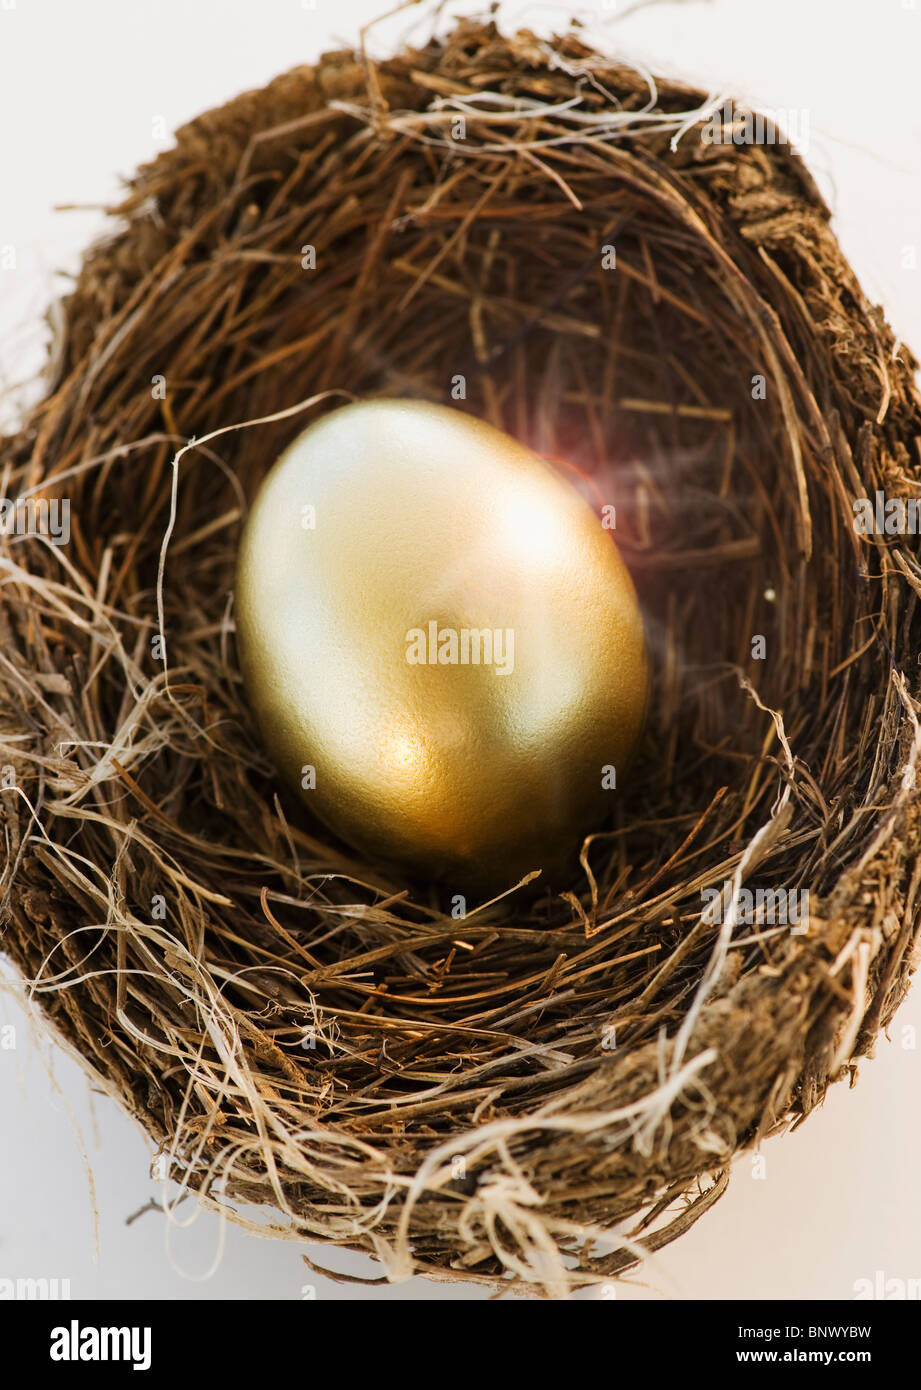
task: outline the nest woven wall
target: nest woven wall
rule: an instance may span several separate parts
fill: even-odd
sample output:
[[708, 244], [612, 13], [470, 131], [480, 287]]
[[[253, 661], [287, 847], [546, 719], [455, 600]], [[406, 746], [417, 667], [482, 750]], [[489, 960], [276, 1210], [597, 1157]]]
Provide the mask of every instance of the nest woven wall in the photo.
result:
[[[918, 954], [918, 537], [857, 534], [852, 503], [861, 496], [918, 497], [921, 421], [912, 357], [865, 299], [830, 230], [828, 209], [790, 145], [708, 141], [703, 94], [610, 63], [572, 36], [548, 42], [467, 22], [445, 40], [374, 66], [346, 52], [294, 70], [181, 128], [174, 147], [140, 170], [66, 301], [47, 396], [1, 452], [12, 495], [70, 499], [71, 543], [3, 536], [0, 600], [0, 811], [5, 851], [2, 942], [63, 1039], [157, 1143], [170, 1176], [212, 1203], [262, 1202], [277, 1210], [271, 1230], [371, 1252], [393, 1277], [416, 1272], [553, 1294], [613, 1276], [690, 1225], [724, 1191], [733, 1154], [809, 1113], [870, 1048], [900, 1002]], [[617, 537], [646, 611], [655, 674], [645, 744], [567, 896], [510, 895], [453, 920], [437, 890], [362, 862], [307, 817], [262, 754], [240, 687], [231, 596], [241, 518], [270, 462], [305, 425], [349, 396], [412, 396], [457, 405], [577, 469], [617, 497]], [[796, 929], [743, 922], [737, 894], [761, 885], [810, 894]], [[722, 922], [702, 914], [702, 892], [730, 882]]]

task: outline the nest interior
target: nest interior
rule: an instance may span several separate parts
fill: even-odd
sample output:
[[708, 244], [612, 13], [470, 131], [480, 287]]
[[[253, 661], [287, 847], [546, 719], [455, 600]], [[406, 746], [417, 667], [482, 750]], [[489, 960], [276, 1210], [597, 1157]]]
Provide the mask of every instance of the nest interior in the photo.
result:
[[[448, 37], [380, 64], [340, 51], [183, 126], [173, 147], [137, 173], [64, 304], [45, 398], [2, 449], [8, 495], [70, 501], [70, 544], [5, 534], [0, 593], [0, 807], [5, 853], [2, 944], [60, 1034], [154, 1139], [174, 1180], [220, 1206], [271, 1205], [271, 1231], [371, 1252], [394, 1278], [411, 1272], [556, 1295], [613, 1276], [690, 1225], [724, 1191], [733, 1154], [806, 1115], [871, 1046], [906, 991], [918, 941], [917, 674], [921, 580], [916, 536], [855, 532], [855, 497], [918, 497], [921, 420], [912, 357], [865, 298], [831, 232], [828, 208], [790, 145], [708, 141], [702, 94], [602, 58], [573, 34], [551, 42], [464, 22]], [[241, 520], [266, 467], [304, 425], [348, 396], [415, 396], [464, 408], [580, 471], [617, 504], [617, 537], [646, 611], [655, 676], [645, 743], [568, 895], [528, 899], [513, 893], [454, 920], [433, 888], [403, 881], [331, 840], [280, 784], [255, 738], [234, 655], [232, 584]], [[740, 892], [760, 887], [809, 892], [796, 929], [744, 920]], [[702, 913], [702, 891], [729, 883], [721, 922]]]

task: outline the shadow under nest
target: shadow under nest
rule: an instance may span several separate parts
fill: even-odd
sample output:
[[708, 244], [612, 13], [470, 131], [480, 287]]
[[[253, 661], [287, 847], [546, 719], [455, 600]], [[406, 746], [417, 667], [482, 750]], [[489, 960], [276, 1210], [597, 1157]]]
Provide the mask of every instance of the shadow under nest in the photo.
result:
[[[921, 418], [911, 356], [866, 301], [833, 236], [823, 201], [790, 146], [707, 143], [701, 93], [647, 79], [565, 37], [552, 43], [464, 23], [446, 40], [375, 66], [335, 53], [199, 118], [132, 180], [110, 239], [92, 249], [64, 310], [47, 396], [2, 451], [10, 493], [70, 499], [71, 544], [4, 536], [0, 596], [0, 762], [15, 770], [0, 798], [5, 853], [2, 945], [61, 1034], [164, 1151], [170, 1176], [214, 1201], [271, 1205], [274, 1230], [371, 1252], [393, 1277], [413, 1272], [555, 1295], [618, 1273], [689, 1226], [725, 1189], [732, 1154], [808, 1113], [870, 1047], [900, 1002], [918, 954], [917, 664], [921, 583], [917, 536], [855, 534], [855, 497], [918, 497]], [[588, 494], [616, 502], [617, 537], [645, 611], [655, 678], [643, 748], [568, 893], [527, 899], [514, 892], [455, 921], [435, 888], [396, 879], [333, 841], [282, 787], [259, 747], [242, 693], [233, 641], [232, 578], [244, 508], [280, 449], [345, 394], [417, 397], [457, 405], [574, 468]], [[722, 924], [701, 915], [703, 889], [808, 889], [808, 910], [795, 929], [741, 921], [727, 896]], [[319, 403], [175, 453], [191, 438], [274, 414], [319, 395]], [[168, 665], [159, 659], [158, 569], [165, 555], [161, 601]]]

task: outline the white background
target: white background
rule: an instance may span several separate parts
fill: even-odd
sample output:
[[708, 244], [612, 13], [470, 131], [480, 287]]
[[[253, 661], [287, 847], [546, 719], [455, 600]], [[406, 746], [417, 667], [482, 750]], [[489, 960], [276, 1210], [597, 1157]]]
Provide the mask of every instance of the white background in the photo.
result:
[[[0, 271], [0, 395], [7, 418], [41, 359], [44, 307], [103, 222], [95, 206], [118, 197], [118, 179], [163, 147], [160, 120], [168, 129], [326, 49], [350, 45], [387, 0], [150, 0], [0, 0], [0, 265], [14, 247], [16, 267]], [[872, 299], [883, 304], [896, 332], [921, 351], [921, 268], [921, 227], [920, 0], [775, 0], [770, 4], [711, 3], [609, 4], [569, 10], [541, 4], [504, 6], [504, 25], [552, 32], [574, 11], [608, 51], [756, 105], [809, 113], [808, 161], [833, 209], [838, 236]], [[0, 1024], [18, 1024], [16, 1050], [0, 1052], [0, 1277], [69, 1278], [72, 1297], [300, 1299], [304, 1283], [315, 1285], [316, 1297], [406, 1299], [483, 1296], [420, 1281], [370, 1290], [318, 1280], [301, 1261], [301, 1245], [260, 1239], [183, 1205], [172, 1222], [150, 1210], [128, 1226], [126, 1219], [161, 1191], [149, 1177], [150, 1145], [109, 1099], [92, 1095], [82, 1072], [54, 1046], [31, 1032], [9, 990], [0, 990]], [[857, 1089], [837, 1088], [800, 1131], [765, 1144], [766, 1174], [756, 1178], [750, 1156], [739, 1159], [728, 1195], [681, 1241], [662, 1252], [619, 1297], [852, 1298], [859, 1279], [921, 1279], [920, 1066], [921, 990], [906, 1001], [874, 1061], [862, 1063]], [[416, 7], [378, 26], [371, 45], [382, 54], [405, 33], [420, 39], [428, 30]], [[379, 1274], [371, 1264], [342, 1251], [311, 1253], [338, 1270]], [[456, 3], [449, 14], [472, 13], [476, 6]], [[81, 204], [85, 210], [55, 212], [58, 204]]]

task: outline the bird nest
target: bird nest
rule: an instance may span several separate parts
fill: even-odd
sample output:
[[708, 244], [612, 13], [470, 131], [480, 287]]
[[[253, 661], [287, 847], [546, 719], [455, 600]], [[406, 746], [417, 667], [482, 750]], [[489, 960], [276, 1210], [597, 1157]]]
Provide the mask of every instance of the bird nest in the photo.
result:
[[[139, 170], [60, 310], [46, 393], [17, 434], [1, 442], [8, 506], [0, 595], [0, 813], [5, 850], [2, 943], [58, 1034], [155, 1142], [161, 1174], [242, 1221], [255, 1203], [275, 1210], [259, 1230], [371, 1253], [394, 1279], [411, 1273], [557, 1296], [616, 1276], [691, 1225], [726, 1189], [732, 1156], [809, 1114], [870, 1049], [903, 997], [918, 951], [921, 826], [916, 789], [921, 574], [915, 520], [921, 488], [921, 419], [912, 358], [864, 296], [829, 227], [829, 211], [784, 132], [709, 107], [701, 93], [604, 59], [572, 34], [551, 42], [467, 21], [442, 40], [375, 65], [359, 53], [331, 53], [184, 125], [171, 148]], [[653, 677], [646, 740], [564, 894], [509, 890], [457, 920], [435, 886], [402, 878], [335, 841], [279, 782], [254, 733], [235, 654], [232, 587], [242, 519], [267, 466], [307, 423], [347, 400], [378, 395], [452, 403], [582, 472], [616, 505], [616, 535], [646, 613]]]

